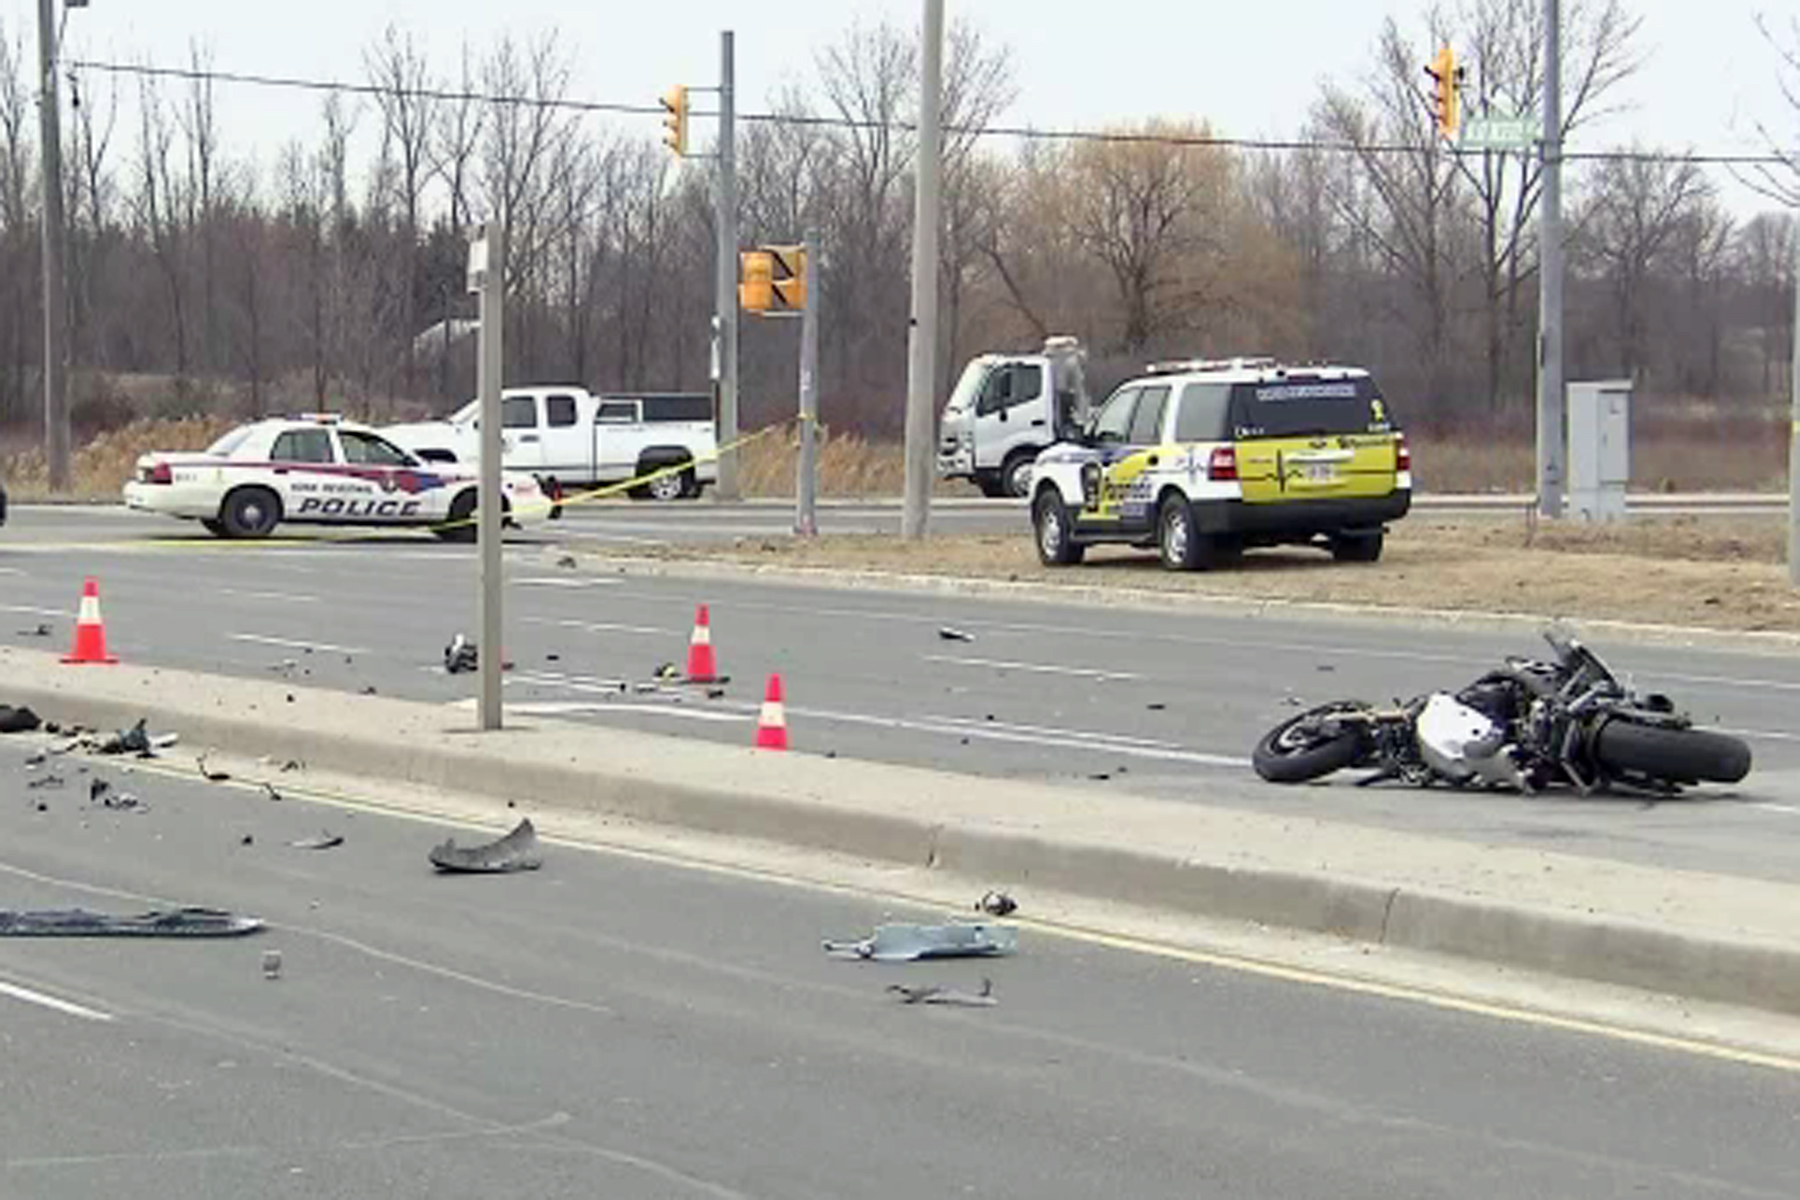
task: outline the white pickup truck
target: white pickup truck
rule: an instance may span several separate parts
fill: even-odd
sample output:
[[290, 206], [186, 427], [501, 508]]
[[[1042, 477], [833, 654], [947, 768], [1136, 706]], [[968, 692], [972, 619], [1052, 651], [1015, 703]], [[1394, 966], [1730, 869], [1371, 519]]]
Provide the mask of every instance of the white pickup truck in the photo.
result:
[[[630, 489], [631, 497], [664, 500], [694, 498], [717, 479], [717, 445], [711, 396], [703, 393], [640, 393], [594, 394], [573, 385], [508, 388], [502, 394], [502, 430], [505, 468], [534, 473], [549, 496], [636, 479], [663, 468], [685, 466]], [[478, 402], [471, 402], [445, 420], [387, 427], [384, 435], [427, 461], [474, 462], [479, 456]]]

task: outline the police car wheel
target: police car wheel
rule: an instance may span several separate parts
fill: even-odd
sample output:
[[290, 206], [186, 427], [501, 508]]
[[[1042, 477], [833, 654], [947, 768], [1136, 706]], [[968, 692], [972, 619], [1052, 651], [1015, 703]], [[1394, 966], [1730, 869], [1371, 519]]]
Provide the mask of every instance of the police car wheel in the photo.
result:
[[265, 487], [243, 487], [233, 491], [224, 499], [219, 520], [226, 537], [242, 539], [257, 539], [269, 536], [281, 518], [281, 504], [279, 498]]
[[1172, 496], [1163, 503], [1158, 516], [1158, 545], [1163, 566], [1171, 570], [1194, 570], [1209, 565], [1210, 540], [1196, 529], [1190, 504], [1178, 496]]
[[228, 532], [224, 524], [216, 519], [203, 519], [199, 522], [205, 530], [216, 537], [224, 538], [228, 536]]
[[1071, 519], [1059, 496], [1048, 488], [1039, 495], [1033, 507], [1033, 515], [1036, 545], [1041, 562], [1047, 566], [1071, 565], [1082, 562], [1086, 547], [1074, 541]]
[[458, 495], [453, 501], [449, 510], [446, 524], [433, 528], [433, 532], [440, 540], [462, 543], [471, 543], [477, 540], [478, 529], [474, 519], [476, 514], [477, 496], [475, 490], [469, 489]]

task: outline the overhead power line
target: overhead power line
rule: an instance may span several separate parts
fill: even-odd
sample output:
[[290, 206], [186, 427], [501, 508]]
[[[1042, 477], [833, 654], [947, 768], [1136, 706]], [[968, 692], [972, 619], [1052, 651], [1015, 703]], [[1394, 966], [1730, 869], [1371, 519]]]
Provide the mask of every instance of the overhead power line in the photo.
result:
[[[393, 96], [608, 115], [663, 116], [661, 105], [598, 101], [564, 97], [533, 97], [434, 87], [395, 88], [387, 85], [206, 69], [68, 58], [66, 67], [118, 75], [376, 97]], [[1400, 143], [1360, 143], [1338, 140], [1243, 138], [1170, 132], [1060, 129], [1016, 125], [971, 127], [946, 124], [945, 133], [988, 138], [1265, 151], [1352, 154], [1417, 154], [1419, 146]], [[1778, 153], [1683, 153], [1635, 150], [1564, 151], [1564, 162], [1638, 162], [1704, 166], [1793, 166], [1794, 160]], [[885, 122], [834, 115], [739, 111], [736, 119], [746, 123], [823, 128], [913, 130], [911, 122]], [[1442, 153], [1477, 158], [1488, 151], [1447, 146]], [[693, 116], [710, 117], [718, 114], [695, 109]]]

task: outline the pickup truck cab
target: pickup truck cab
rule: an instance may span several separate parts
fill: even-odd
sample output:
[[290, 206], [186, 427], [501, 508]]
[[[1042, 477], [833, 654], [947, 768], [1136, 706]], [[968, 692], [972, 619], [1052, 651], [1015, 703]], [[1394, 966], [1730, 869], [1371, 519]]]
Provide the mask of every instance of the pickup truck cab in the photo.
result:
[[[553, 498], [573, 489], [600, 487], [656, 475], [629, 490], [631, 497], [672, 500], [696, 497], [717, 479], [717, 447], [711, 397], [704, 393], [640, 393], [594, 394], [575, 386], [537, 386], [505, 389], [502, 396], [502, 433], [505, 468], [533, 473]], [[479, 402], [471, 402], [445, 420], [389, 427], [383, 433], [427, 461], [474, 462], [479, 455]]]

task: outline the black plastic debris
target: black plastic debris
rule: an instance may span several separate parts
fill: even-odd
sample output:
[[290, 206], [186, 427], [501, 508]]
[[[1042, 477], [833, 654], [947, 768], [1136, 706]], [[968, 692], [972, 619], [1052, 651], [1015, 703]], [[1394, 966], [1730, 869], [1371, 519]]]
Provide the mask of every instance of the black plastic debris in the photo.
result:
[[33, 732], [41, 727], [42, 721], [29, 707], [0, 705], [0, 734], [7, 734]]
[[107, 738], [94, 747], [97, 753], [104, 755], [136, 754], [142, 757], [153, 757], [155, 752], [151, 738], [147, 732], [145, 719], [140, 718], [131, 729], [118, 732]]
[[301, 760], [291, 759], [284, 762], [280, 768], [281, 772], [285, 773], [302, 770], [305, 764]]
[[501, 873], [540, 869], [543, 861], [532, 822], [526, 817], [505, 836], [492, 842], [466, 848], [458, 846], [453, 838], [432, 849], [428, 857], [439, 871], [449, 873]]
[[578, 562], [574, 556], [565, 554], [558, 558], [556, 564], [559, 568], [568, 569], [574, 569], [578, 567]]
[[475, 671], [479, 666], [477, 645], [458, 632], [444, 651], [444, 668], [450, 675]]
[[1151, 702], [1146, 705], [1147, 711], [1165, 711], [1167, 707], [1166, 703], [1160, 702]]
[[678, 680], [684, 677], [682, 671], [674, 662], [665, 662], [658, 665], [653, 672], [653, 679], [664, 681]]
[[236, 915], [222, 910], [194, 907], [170, 910], [156, 910], [134, 915], [105, 914], [82, 909], [19, 911], [0, 910], [0, 936], [29, 937], [123, 936], [152, 937], [221, 937], [240, 936], [261, 930], [265, 924], [261, 919]]
[[1002, 917], [1012, 914], [1018, 907], [1017, 902], [1007, 893], [996, 890], [989, 890], [977, 902], [974, 908], [991, 916]]
[[93, 803], [101, 802], [106, 795], [111, 791], [111, 783], [105, 779], [95, 778], [90, 781], [89, 792], [89, 800]]
[[255, 840], [253, 834], [243, 834], [239, 843], [242, 846], [253, 846]]
[[971, 992], [935, 985], [914, 985], [892, 984], [885, 990], [899, 996], [904, 1004], [916, 1004], [920, 1003], [974, 1007], [992, 1007], [997, 1005], [990, 979], [984, 978], [980, 992]]
[[264, 781], [261, 785], [265, 792], [269, 800], [276, 802], [284, 800], [283, 795], [272, 785]]
[[343, 845], [345, 841], [345, 837], [327, 832], [322, 832], [318, 837], [301, 839], [289, 843], [290, 847], [308, 850], [327, 850]]
[[148, 807], [135, 794], [123, 791], [114, 791], [103, 797], [100, 802], [103, 808], [116, 811], [148, 812]]
[[206, 758], [203, 754], [196, 759], [198, 769], [203, 779], [207, 781], [216, 783], [229, 781], [232, 777], [228, 772], [209, 769]]
[[16, 635], [22, 637], [47, 638], [53, 636], [53, 627], [47, 623], [40, 623], [32, 629], [16, 631]]
[[938, 635], [941, 640], [955, 642], [971, 642], [975, 640], [971, 633], [951, 627], [939, 627]]
[[362, 689], [361, 694], [367, 696], [374, 696], [378, 694], [377, 688], [373, 685], [367, 685]]
[[65, 786], [66, 782], [62, 775], [48, 774], [29, 781], [26, 786], [28, 790], [59, 789]]

